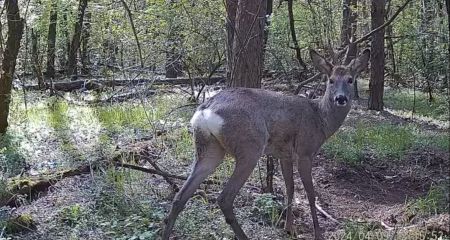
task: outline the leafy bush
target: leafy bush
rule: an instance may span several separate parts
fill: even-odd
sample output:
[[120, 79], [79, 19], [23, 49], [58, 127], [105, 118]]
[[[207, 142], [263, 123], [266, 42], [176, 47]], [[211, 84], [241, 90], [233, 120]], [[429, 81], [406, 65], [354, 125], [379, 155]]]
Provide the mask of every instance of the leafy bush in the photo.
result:
[[276, 225], [282, 213], [283, 208], [283, 204], [277, 201], [273, 195], [269, 194], [263, 194], [258, 196], [255, 200], [254, 205], [252, 211], [254, 216], [258, 216], [262, 218], [264, 222], [266, 222], [270, 224], [271, 225]]
[[59, 214], [62, 221], [72, 227], [76, 225], [84, 215], [84, 211], [80, 206], [79, 204], [74, 204], [76, 205], [69, 206], [62, 209]]

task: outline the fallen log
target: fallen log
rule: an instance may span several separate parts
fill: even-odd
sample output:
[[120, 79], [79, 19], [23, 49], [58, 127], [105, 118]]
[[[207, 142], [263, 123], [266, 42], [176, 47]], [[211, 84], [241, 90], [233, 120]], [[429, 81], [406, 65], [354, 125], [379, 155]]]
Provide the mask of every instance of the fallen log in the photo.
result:
[[[130, 86], [143, 84], [162, 85], [164, 84], [171, 85], [192, 84], [190, 83], [198, 84], [202, 83], [207, 85], [211, 85], [216, 83], [225, 81], [225, 77], [221, 76], [216, 76], [209, 78], [195, 78], [191, 79], [187, 78], [167, 78], [143, 79], [121, 80], [81, 80], [66, 82], [55, 82], [51, 85], [47, 84], [44, 89], [53, 89], [53, 90], [69, 92], [79, 89], [94, 90], [100, 90], [105, 87], [124, 86]], [[36, 83], [31, 85], [24, 85], [22, 89], [29, 90], [39, 90], [40, 88]]]
[[20, 200], [25, 196], [28, 199], [32, 200], [36, 198], [39, 194], [39, 193], [46, 192], [50, 186], [65, 178], [79, 175], [90, 172], [94, 165], [85, 165], [77, 168], [58, 172], [53, 174], [46, 175], [35, 177], [17, 177], [9, 179], [7, 184], [7, 188], [1, 196], [0, 201], [0, 207], [4, 206], [17, 207], [22, 204]]

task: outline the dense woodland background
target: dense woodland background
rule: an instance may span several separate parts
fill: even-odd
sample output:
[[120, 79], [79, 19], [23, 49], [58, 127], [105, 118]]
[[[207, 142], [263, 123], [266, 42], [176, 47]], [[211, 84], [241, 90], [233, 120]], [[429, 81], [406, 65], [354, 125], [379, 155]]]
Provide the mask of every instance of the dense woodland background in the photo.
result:
[[[320, 97], [325, 87], [324, 78], [311, 65], [307, 49], [315, 49], [335, 63], [348, 64], [362, 49], [371, 48], [370, 69], [358, 79], [355, 105], [341, 130], [326, 143], [317, 158], [313, 171], [317, 194], [325, 213], [318, 219], [328, 239], [449, 239], [449, 106], [450, 48], [449, 1], [433, 0], [223, 0], [116, 0], [0, 0], [0, 239], [95, 239], [156, 239], [174, 194], [188, 174], [193, 155], [191, 132], [188, 122], [196, 106], [221, 89], [229, 87], [257, 87], [313, 98]], [[283, 182], [276, 159], [268, 156], [263, 158], [239, 196], [235, 206], [238, 217], [248, 235], [255, 239], [308, 239], [312, 237], [312, 223], [301, 183], [296, 180], [295, 212], [295, 232], [291, 236], [283, 231]], [[233, 235], [214, 200], [233, 168], [231, 157], [199, 190], [177, 222], [174, 233], [177, 239], [231, 239]]]

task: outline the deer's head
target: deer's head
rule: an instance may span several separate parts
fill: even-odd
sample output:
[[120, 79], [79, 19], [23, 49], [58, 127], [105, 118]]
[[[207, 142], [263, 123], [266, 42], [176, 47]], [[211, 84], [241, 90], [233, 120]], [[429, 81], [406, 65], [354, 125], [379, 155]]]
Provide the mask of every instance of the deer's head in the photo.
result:
[[359, 57], [354, 59], [347, 65], [334, 65], [329, 62], [323, 57], [313, 50], [310, 50], [310, 54], [312, 61], [314, 65], [319, 71], [327, 76], [327, 87], [326, 92], [324, 97], [326, 97], [338, 107], [345, 107], [352, 99], [354, 87], [354, 82], [356, 78], [363, 70], [367, 68], [370, 57], [370, 50], [366, 49]]

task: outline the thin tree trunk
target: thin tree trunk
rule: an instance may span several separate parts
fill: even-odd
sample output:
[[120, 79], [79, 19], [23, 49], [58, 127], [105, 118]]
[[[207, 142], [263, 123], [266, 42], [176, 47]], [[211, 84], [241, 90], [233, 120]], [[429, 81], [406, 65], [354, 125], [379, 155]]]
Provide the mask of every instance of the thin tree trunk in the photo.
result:
[[350, 39], [352, 32], [352, 28], [350, 20], [351, 16], [351, 13], [350, 0], [343, 0], [342, 2], [342, 6], [343, 10], [342, 15], [341, 36], [341, 42], [344, 46], [348, 44], [349, 44]]
[[236, 17], [235, 33], [233, 47], [233, 59], [231, 77], [229, 84], [232, 87], [246, 87], [259, 88], [261, 85], [262, 72], [263, 66], [263, 56], [264, 34], [266, 8], [267, 6], [266, 0], [248, 0], [246, 1], [239, 1]]
[[[392, 39], [393, 33], [393, 29], [392, 25], [390, 25], [386, 27], [387, 52], [388, 58], [392, 67], [391, 66], [391, 70], [390, 74], [395, 84], [399, 81], [398, 79], [396, 65], [394, 44]], [[386, 22], [390, 17], [392, 8], [392, 0], [388, 0], [388, 6], [386, 12], [385, 18]]]
[[141, 47], [137, 33], [133, 19], [132, 14], [125, 0], [121, 0], [122, 3], [126, 11], [132, 28], [133, 34], [134, 35], [138, 51], [141, 68], [145, 67], [144, 66], [144, 61], [143, 59]]
[[226, 8], [227, 14], [226, 21], [227, 43], [226, 47], [227, 53], [227, 78], [229, 82], [231, 78], [231, 74], [233, 67], [233, 54], [232, 52], [234, 39], [235, 31], [235, 25], [236, 15], [238, 4], [238, 0], [226, 0]]
[[307, 67], [301, 56], [301, 50], [298, 43], [296, 34], [295, 29], [294, 17], [293, 10], [293, 0], [288, 0], [288, 12], [290, 31], [291, 35], [294, 46], [295, 47], [293, 47], [296, 53], [296, 59], [304, 71], [305, 69], [306, 71]]
[[56, 40], [57, 18], [57, 1], [53, 1], [52, 3], [50, 15], [48, 34], [47, 45], [47, 61], [46, 72], [46, 76], [50, 78], [54, 78], [55, 76], [55, 52]]
[[89, 68], [90, 61], [89, 50], [89, 45], [91, 26], [91, 22], [90, 24], [92, 14], [89, 10], [86, 14], [86, 20], [84, 24], [82, 40], [81, 57], [82, 68], [81, 71], [83, 75], [87, 75], [90, 73]]
[[[344, 59], [343, 64], [347, 65], [356, 57], [358, 50], [357, 44], [351, 42], [356, 39], [357, 23], [357, 0], [344, 0], [344, 17], [346, 13], [348, 19], [343, 18], [343, 21], [341, 31], [341, 40], [343, 46], [348, 45], [347, 51]], [[357, 80], [355, 78], [354, 85], [354, 99], [359, 99], [359, 95], [358, 86]]]
[[62, 32], [64, 37], [63, 41], [64, 41], [63, 49], [63, 53], [59, 56], [60, 68], [63, 72], [67, 72], [67, 62], [68, 64], [67, 57], [69, 56], [70, 42], [70, 37], [68, 29], [69, 27], [68, 19], [67, 17], [68, 11], [67, 7], [65, 7], [62, 13], [62, 19], [60, 22], [60, 28]]
[[[384, 54], [384, 28], [373, 34], [371, 48], [371, 71], [369, 87], [370, 95], [369, 94], [368, 108], [373, 110], [383, 111], [383, 102], [384, 80], [384, 67], [385, 63]], [[371, 13], [371, 19], [372, 31], [377, 28], [381, 26], [384, 22], [385, 0], [372, 0]]]
[[77, 74], [77, 53], [79, 49], [80, 46], [81, 36], [83, 21], [88, 0], [80, 0], [79, 3], [77, 20], [75, 24], [74, 31], [72, 38], [71, 44], [70, 46], [68, 58], [67, 73], [68, 76], [73, 76]]
[[32, 27], [31, 31], [32, 47], [32, 55], [31, 53], [32, 59], [32, 67], [34, 74], [38, 81], [38, 85], [41, 90], [44, 86], [44, 80], [42, 72], [40, 63], [39, 56], [38, 42], [39, 36]]
[[[166, 78], [175, 78], [181, 75], [182, 71], [181, 56], [177, 51], [177, 47], [181, 44], [179, 33], [180, 29], [173, 21], [170, 21], [168, 25], [167, 45], [166, 54], [166, 61], [165, 68], [166, 72], [165, 74]], [[173, 5], [175, 2], [175, 0], [170, 0], [167, 4]]]
[[[446, 0], [447, 17], [448, 23], [448, 36], [450, 36], [450, 0]], [[447, 79], [446, 77], [447, 85], [447, 95], [449, 95], [450, 91], [450, 61], [448, 61], [447, 72]], [[448, 54], [447, 59], [450, 59], [450, 38], [448, 38], [448, 45], [447, 43], [448, 49]]]
[[6, 42], [6, 47], [4, 51], [4, 57], [3, 55], [1, 70], [0, 75], [0, 135], [6, 132], [8, 125], [9, 106], [11, 99], [11, 95], [12, 81], [15, 70], [17, 56], [19, 51], [24, 25], [24, 20], [20, 16], [20, 12], [18, 6], [18, 0], [6, 0], [5, 5], [7, 14], [8, 36]]

